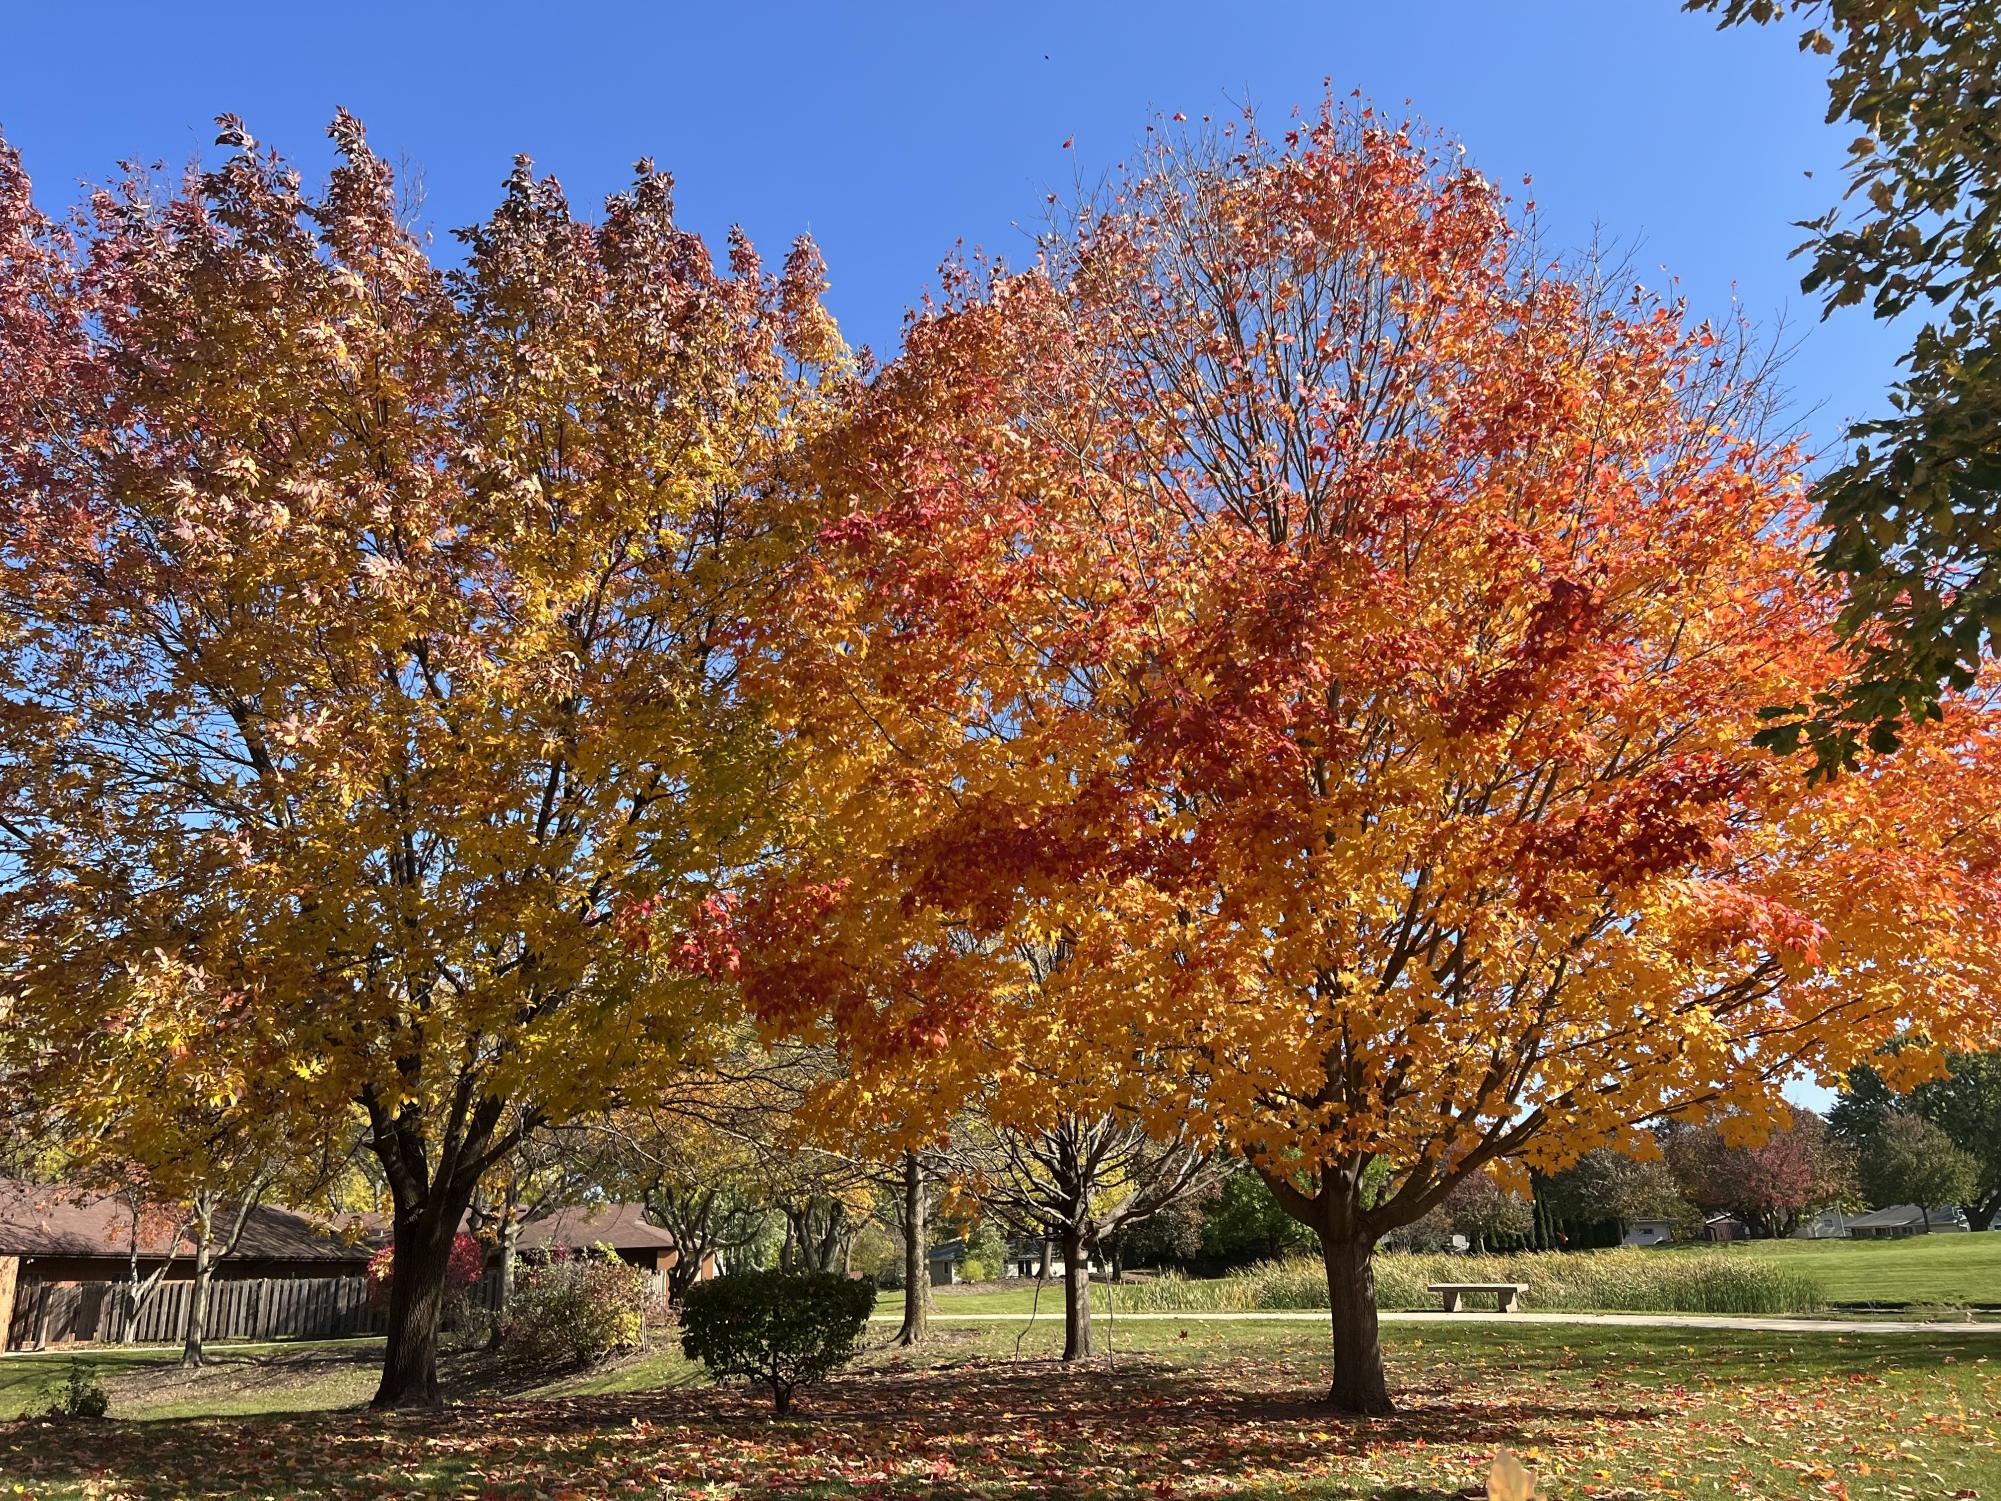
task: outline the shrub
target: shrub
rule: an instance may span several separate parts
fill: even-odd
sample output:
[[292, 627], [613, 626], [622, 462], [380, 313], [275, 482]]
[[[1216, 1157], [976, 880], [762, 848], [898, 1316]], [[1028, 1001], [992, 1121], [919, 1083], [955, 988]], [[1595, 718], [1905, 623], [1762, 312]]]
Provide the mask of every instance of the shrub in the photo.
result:
[[877, 1294], [872, 1283], [831, 1273], [755, 1271], [721, 1277], [689, 1289], [682, 1308], [682, 1348], [690, 1358], [700, 1360], [716, 1379], [740, 1379], [769, 1388], [775, 1413], [789, 1412], [793, 1390], [824, 1377], [854, 1357]]
[[[460, 1232], [454, 1238], [449, 1255], [445, 1280], [446, 1307], [451, 1308], [482, 1276], [485, 1265], [485, 1252], [480, 1242], [468, 1233]], [[385, 1246], [369, 1260], [364, 1274], [371, 1306], [379, 1310], [387, 1307], [393, 1282], [394, 1254], [392, 1246]]]
[[108, 1413], [110, 1398], [98, 1377], [96, 1366], [72, 1358], [65, 1377], [48, 1385], [43, 1393], [49, 1400], [47, 1412], [50, 1417], [101, 1418]]
[[969, 1256], [962, 1261], [960, 1268], [960, 1275], [963, 1281], [969, 1283], [976, 1283], [988, 1280], [990, 1274], [985, 1263], [977, 1257]]
[[[1528, 1253], [1482, 1256], [1381, 1253], [1374, 1259], [1378, 1307], [1386, 1310], [1436, 1309], [1438, 1298], [1425, 1289], [1434, 1281], [1526, 1283], [1526, 1303], [1531, 1309], [1734, 1314], [1806, 1313], [1822, 1306], [1818, 1288], [1808, 1276], [1755, 1257], [1714, 1252], [1621, 1249], [1581, 1253]], [[1297, 1258], [1260, 1264], [1224, 1278], [1200, 1281], [1172, 1275], [1120, 1291], [1122, 1306], [1133, 1311], [1259, 1311], [1321, 1309], [1328, 1307], [1324, 1271], [1317, 1259]]]
[[546, 1263], [522, 1266], [501, 1325], [501, 1348], [507, 1356], [538, 1367], [567, 1369], [592, 1366], [643, 1345], [647, 1313], [658, 1302], [651, 1273], [604, 1254], [571, 1257], [560, 1251]]

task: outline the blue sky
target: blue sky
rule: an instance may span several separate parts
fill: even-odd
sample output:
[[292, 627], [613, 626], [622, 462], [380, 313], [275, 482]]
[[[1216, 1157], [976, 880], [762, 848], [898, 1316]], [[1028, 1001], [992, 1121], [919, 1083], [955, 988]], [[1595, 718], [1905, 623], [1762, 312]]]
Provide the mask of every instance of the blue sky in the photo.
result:
[[231, 110], [315, 176], [330, 160], [323, 129], [337, 104], [362, 117], [379, 152], [422, 167], [428, 224], [442, 232], [484, 216], [516, 152], [529, 152], [584, 208], [624, 183], [633, 159], [651, 154], [676, 174], [682, 219], [717, 245], [730, 222], [742, 222], [772, 261], [801, 229], [819, 238], [831, 267], [833, 307], [851, 338], [892, 348], [901, 316], [958, 240], [1020, 260], [1047, 193], [1105, 172], [1142, 133], [1149, 110], [1224, 113], [1251, 99], [1271, 116], [1318, 101], [1324, 77], [1399, 111], [1405, 104], [1467, 145], [1471, 160], [1514, 192], [1527, 172], [1554, 242], [1579, 247], [1597, 235], [1634, 250], [1635, 269], [1659, 287], [1672, 271], [1696, 315], [1788, 322], [1800, 343], [1787, 373], [1795, 418], [1823, 440], [1879, 404], [1904, 341], [1853, 309], [1826, 323], [1799, 290], [1793, 221], [1822, 212], [1839, 192], [1842, 149], [1852, 132], [1824, 125], [1826, 60], [1801, 55], [1784, 29], [1718, 31], [1671, 0], [1327, 0], [1122, 4], [632, 4], [118, 4], [17, 7], [0, 57], [0, 126], [23, 152], [45, 208], [62, 206], [124, 158], [177, 165], [212, 148], [214, 114]]
[[1149, 110], [1222, 113], [1248, 98], [1272, 115], [1318, 100], [1323, 76], [1399, 111], [1404, 103], [1466, 144], [1473, 162], [1516, 192], [1525, 173], [1557, 243], [1582, 246], [1595, 233], [1636, 250], [1636, 270], [1661, 285], [1670, 267], [1697, 315], [1729, 316], [1733, 297], [1762, 325], [1784, 318], [1803, 340], [1787, 373], [1796, 417], [1821, 438], [1879, 404], [1903, 341], [1854, 309], [1827, 323], [1799, 292], [1793, 221], [1822, 211], [1839, 191], [1844, 129], [1824, 126], [1826, 60], [1799, 54], [1785, 29], [1718, 31], [1671, 0], [1239, 0], [1223, 4], [754, 4], [354, 4], [47, 4], [14, 9], [0, 58], [0, 126], [23, 152], [45, 207], [62, 206], [122, 157], [179, 164], [212, 148], [212, 115], [228, 109], [315, 176], [329, 161], [323, 127], [337, 104], [363, 118], [379, 151], [422, 166], [428, 222], [441, 233], [483, 215], [518, 151], [561, 178], [578, 207], [593, 207], [648, 153], [675, 172], [683, 221], [712, 239], [741, 221], [772, 261], [802, 228], [820, 239], [831, 267], [833, 308], [851, 338], [892, 347], [901, 315], [957, 240], [1020, 260], [1046, 194], [1107, 170], [1142, 132]]

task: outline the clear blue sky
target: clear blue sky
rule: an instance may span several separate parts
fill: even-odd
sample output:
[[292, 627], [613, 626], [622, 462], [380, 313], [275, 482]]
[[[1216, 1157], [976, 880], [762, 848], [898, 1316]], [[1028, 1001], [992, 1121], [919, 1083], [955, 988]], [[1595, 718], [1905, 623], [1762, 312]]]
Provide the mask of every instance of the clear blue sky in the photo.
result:
[[957, 239], [1020, 260], [1046, 194], [1105, 171], [1142, 132], [1149, 108], [1200, 115], [1249, 98], [1274, 115], [1318, 100], [1323, 75], [1397, 110], [1404, 103], [1466, 143], [1473, 162], [1516, 192], [1524, 172], [1559, 242], [1582, 245], [1594, 232], [1639, 249], [1637, 267], [1659, 283], [1669, 267], [1698, 315], [1727, 316], [1734, 295], [1761, 324], [1784, 316], [1805, 339], [1787, 374], [1798, 414], [1820, 438], [1878, 404], [1902, 341], [1855, 309], [1826, 324], [1799, 290], [1793, 221], [1822, 211], [1839, 191], [1841, 149], [1852, 132], [1824, 125], [1826, 60], [1799, 54], [1785, 29], [1718, 31], [1671, 0], [1318, 0], [1121, 4], [669, 3], [133, 4], [16, 6], [0, 56], [0, 126], [23, 152], [44, 206], [60, 206], [123, 157], [178, 165], [213, 146], [212, 115], [231, 110], [315, 177], [329, 161], [323, 127], [337, 104], [362, 117], [378, 150], [423, 167], [428, 222], [440, 233], [483, 216], [518, 151], [561, 178], [579, 208], [593, 208], [647, 154], [675, 172], [683, 221], [717, 243], [731, 221], [743, 223], [771, 261], [802, 228], [819, 238], [832, 269], [834, 310], [851, 338], [892, 347], [901, 314]]
[[1824, 126], [1826, 60], [1799, 54], [1785, 29], [1718, 31], [1671, 0], [1346, 0], [1029, 4], [654, 3], [142, 4], [100, 2], [15, 7], [0, 54], [0, 126], [23, 152], [45, 208], [65, 205], [122, 158], [178, 164], [213, 149], [213, 115], [231, 110], [315, 177], [330, 160], [323, 129], [337, 104], [362, 117], [379, 152], [422, 166], [428, 222], [440, 233], [483, 217], [518, 151], [561, 178], [578, 207], [594, 207], [647, 154], [676, 173], [682, 220], [717, 244], [740, 221], [772, 261], [801, 229], [817, 236], [831, 265], [833, 306], [850, 338], [892, 348], [901, 315], [957, 240], [1021, 260], [1046, 194], [1107, 170], [1142, 133], [1149, 110], [1221, 113], [1248, 98], [1273, 115], [1319, 100], [1323, 76], [1397, 111], [1404, 103], [1466, 144], [1473, 162], [1515, 192], [1525, 172], [1557, 242], [1580, 247], [1594, 234], [1637, 249], [1636, 266], [1659, 286], [1671, 270], [1697, 316], [1728, 317], [1735, 299], [1763, 325], [1784, 317], [1803, 339], [1787, 374], [1796, 416], [1822, 441], [1879, 402], [1904, 341], [1854, 309], [1825, 324], [1799, 290], [1793, 221], [1822, 212], [1839, 190], [1844, 129]]

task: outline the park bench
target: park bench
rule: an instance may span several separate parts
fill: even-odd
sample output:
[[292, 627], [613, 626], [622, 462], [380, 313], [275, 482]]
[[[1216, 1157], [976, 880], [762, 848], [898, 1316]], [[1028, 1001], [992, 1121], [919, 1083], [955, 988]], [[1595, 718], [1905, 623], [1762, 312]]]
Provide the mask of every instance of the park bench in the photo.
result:
[[1462, 1295], [1473, 1293], [1490, 1293], [1496, 1295], [1498, 1311], [1511, 1314], [1520, 1310], [1520, 1299], [1527, 1289], [1526, 1284], [1514, 1283], [1432, 1283], [1427, 1285], [1427, 1291], [1441, 1295], [1444, 1313], [1457, 1313]]

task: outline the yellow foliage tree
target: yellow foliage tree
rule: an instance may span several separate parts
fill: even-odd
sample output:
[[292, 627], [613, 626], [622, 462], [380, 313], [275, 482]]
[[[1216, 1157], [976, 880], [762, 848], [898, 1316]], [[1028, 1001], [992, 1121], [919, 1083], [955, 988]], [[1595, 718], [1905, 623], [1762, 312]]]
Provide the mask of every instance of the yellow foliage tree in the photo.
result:
[[220, 1100], [258, 1098], [304, 1143], [360, 1113], [393, 1200], [396, 1271], [379, 1405], [436, 1403], [436, 1333], [445, 1258], [477, 1183], [522, 1136], [701, 1058], [729, 999], [652, 938], [757, 849], [777, 763], [740, 691], [730, 637], [772, 544], [757, 497], [815, 398], [819, 365], [841, 358], [809, 244], [773, 277], [737, 236], [724, 269], [674, 219], [668, 178], [645, 162], [596, 223], [574, 218], [559, 188], [520, 160], [491, 219], [462, 233], [464, 264], [446, 272], [398, 221], [390, 173], [345, 113], [330, 128], [340, 159], [322, 195], [225, 117], [226, 162], [160, 195], [135, 182], [100, 192], [71, 224], [39, 215], [17, 156], [0, 144], [0, 987], [9, 1084], [49, 1107], [144, 1098], [156, 1083], [132, 1058], [192, 1057]]

